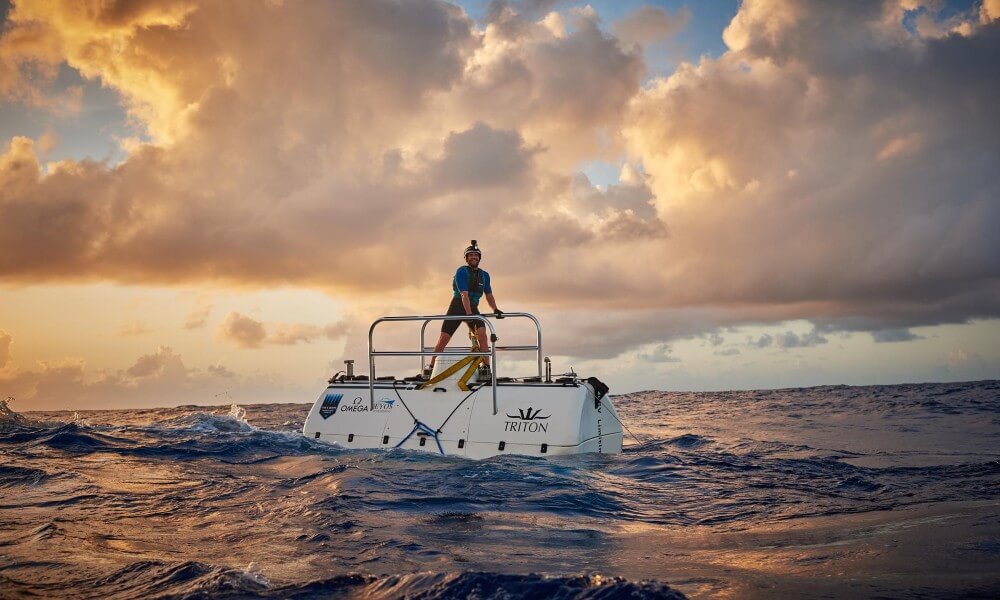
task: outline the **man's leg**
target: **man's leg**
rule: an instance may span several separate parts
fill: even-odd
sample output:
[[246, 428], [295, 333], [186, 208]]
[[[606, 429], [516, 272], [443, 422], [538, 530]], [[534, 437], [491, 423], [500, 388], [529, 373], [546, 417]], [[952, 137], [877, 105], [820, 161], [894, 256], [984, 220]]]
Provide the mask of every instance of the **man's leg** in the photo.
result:
[[[488, 351], [489, 347], [487, 339], [486, 329], [485, 325], [477, 328], [476, 332], [478, 339], [479, 346], [480, 350], [484, 351]], [[484, 363], [487, 367], [490, 365], [489, 361], [489, 357], [481, 357]]]
[[[434, 352], [442, 352], [447, 345], [450, 340], [451, 336], [449, 333], [441, 332], [439, 339], [436, 345], [435, 344]], [[430, 366], [432, 371], [436, 362], [437, 356], [431, 356]]]

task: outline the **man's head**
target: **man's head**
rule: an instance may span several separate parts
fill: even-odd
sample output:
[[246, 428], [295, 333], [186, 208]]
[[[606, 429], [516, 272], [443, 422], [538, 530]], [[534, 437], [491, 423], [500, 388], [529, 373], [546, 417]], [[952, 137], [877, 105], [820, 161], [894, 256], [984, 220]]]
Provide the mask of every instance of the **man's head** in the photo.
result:
[[467, 264], [472, 267], [478, 267], [480, 260], [481, 262], [482, 254], [478, 246], [476, 240], [472, 240], [472, 244], [465, 249], [464, 256]]

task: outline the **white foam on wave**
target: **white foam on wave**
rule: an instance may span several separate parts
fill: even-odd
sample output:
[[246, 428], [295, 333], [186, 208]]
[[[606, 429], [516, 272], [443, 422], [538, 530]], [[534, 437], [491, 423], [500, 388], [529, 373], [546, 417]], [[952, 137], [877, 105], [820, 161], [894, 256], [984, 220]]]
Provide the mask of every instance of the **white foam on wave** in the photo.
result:
[[8, 397], [5, 399], [0, 399], [0, 429], [22, 426], [26, 424], [25, 418], [10, 407], [10, 403], [14, 401], [14, 397]]
[[247, 421], [247, 414], [245, 409], [234, 402], [227, 414], [219, 414], [199, 411], [185, 414], [152, 424], [155, 429], [185, 430], [195, 433], [227, 433], [250, 432], [258, 431], [259, 429]]
[[252, 427], [247, 420], [247, 414], [246, 409], [235, 402], [233, 402], [230, 408], [230, 411], [227, 416], [232, 419]]
[[242, 576], [254, 583], [264, 587], [270, 587], [270, 582], [264, 575], [254, 562], [251, 561], [243, 571]]

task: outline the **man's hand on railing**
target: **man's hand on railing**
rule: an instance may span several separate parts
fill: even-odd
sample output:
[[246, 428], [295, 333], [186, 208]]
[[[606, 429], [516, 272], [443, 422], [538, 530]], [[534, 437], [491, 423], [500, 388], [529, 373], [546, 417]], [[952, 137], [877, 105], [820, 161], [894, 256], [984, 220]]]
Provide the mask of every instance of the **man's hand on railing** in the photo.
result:
[[504, 316], [503, 312], [499, 309], [495, 309], [494, 313], [496, 318], [498, 319], [502, 319], [505, 317]]

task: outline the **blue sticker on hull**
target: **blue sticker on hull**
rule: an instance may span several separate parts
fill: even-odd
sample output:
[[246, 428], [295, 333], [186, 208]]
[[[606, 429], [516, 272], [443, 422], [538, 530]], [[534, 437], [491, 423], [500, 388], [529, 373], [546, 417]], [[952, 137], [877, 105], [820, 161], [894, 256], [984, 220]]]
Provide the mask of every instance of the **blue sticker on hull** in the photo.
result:
[[320, 416], [324, 419], [326, 419], [335, 413], [343, 397], [343, 394], [335, 393], [327, 393], [324, 398], [323, 403], [319, 411]]

